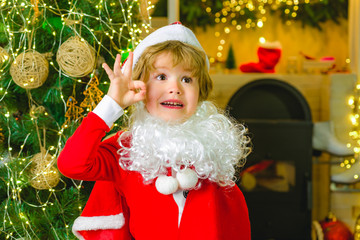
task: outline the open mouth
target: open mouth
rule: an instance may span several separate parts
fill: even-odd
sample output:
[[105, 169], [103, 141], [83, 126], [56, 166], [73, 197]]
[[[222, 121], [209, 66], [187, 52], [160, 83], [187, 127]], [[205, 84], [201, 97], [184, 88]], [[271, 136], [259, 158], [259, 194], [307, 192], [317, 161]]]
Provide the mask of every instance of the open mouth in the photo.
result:
[[183, 107], [183, 104], [181, 102], [173, 101], [165, 101], [159, 104], [161, 104], [161, 105], [166, 107], [173, 108], [179, 108]]

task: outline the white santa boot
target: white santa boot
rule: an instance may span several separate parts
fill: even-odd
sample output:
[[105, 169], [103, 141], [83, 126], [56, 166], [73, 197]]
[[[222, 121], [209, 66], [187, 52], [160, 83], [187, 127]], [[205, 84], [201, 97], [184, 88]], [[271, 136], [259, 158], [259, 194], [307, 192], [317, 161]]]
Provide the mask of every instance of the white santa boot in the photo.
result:
[[334, 133], [334, 130], [332, 122], [327, 121], [325, 122], [318, 122], [314, 123], [313, 130], [312, 146], [314, 150], [324, 151], [336, 156], [349, 156], [354, 154], [354, 153], [353, 149], [347, 147], [346, 144], [340, 142], [336, 137]]
[[331, 181], [336, 183], [349, 184], [355, 183], [360, 181], [360, 163], [358, 162], [354, 163], [349, 169], [346, 169], [342, 172], [331, 176]]

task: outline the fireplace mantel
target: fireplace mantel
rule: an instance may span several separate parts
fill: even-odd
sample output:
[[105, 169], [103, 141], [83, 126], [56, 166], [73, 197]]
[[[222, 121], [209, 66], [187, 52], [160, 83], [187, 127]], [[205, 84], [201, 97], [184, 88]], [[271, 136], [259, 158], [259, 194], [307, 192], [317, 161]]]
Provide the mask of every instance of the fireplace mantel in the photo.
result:
[[218, 107], [225, 108], [230, 99], [240, 87], [251, 81], [262, 79], [276, 79], [284, 81], [292, 85], [302, 93], [310, 106], [313, 121], [324, 121], [329, 119], [329, 104], [330, 82], [329, 75], [307, 75], [303, 74], [299, 75], [295, 74], [273, 74], [251, 73], [244, 74], [238, 73], [224, 74], [219, 73], [210, 75], [214, 83], [214, 88], [210, 99], [216, 103]]

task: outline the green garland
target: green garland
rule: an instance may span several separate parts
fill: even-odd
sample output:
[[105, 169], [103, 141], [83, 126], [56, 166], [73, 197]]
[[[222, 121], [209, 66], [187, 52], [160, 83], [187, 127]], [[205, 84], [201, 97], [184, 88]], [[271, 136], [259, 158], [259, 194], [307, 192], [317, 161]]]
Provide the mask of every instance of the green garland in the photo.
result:
[[[294, 9], [294, 5], [288, 5], [284, 3], [277, 5], [267, 3], [263, 5], [265, 9], [273, 14], [279, 14], [279, 15], [284, 23], [289, 20], [301, 22], [303, 27], [308, 26], [321, 30], [321, 23], [328, 21], [332, 21], [338, 24], [341, 18], [347, 19], [348, 15], [348, 0], [320, 0], [316, 1], [310, 0], [310, 3], [305, 3], [302, 1], [297, 5], [299, 9]], [[256, 27], [255, 23], [261, 14], [256, 6], [254, 9], [248, 8], [246, 4], [242, 4], [240, 12], [234, 11], [233, 12], [235, 16], [230, 16], [230, 10], [228, 15], [224, 16], [222, 13], [222, 9], [230, 9], [226, 4], [230, 1], [218, 0], [197, 1], [189, 0], [180, 1], [180, 21], [185, 25], [192, 28], [199, 27], [206, 29], [206, 27], [215, 25], [217, 16], [220, 15], [220, 18], [226, 17], [230, 26], [232, 20], [236, 20], [237, 24], [245, 25], [250, 18], [253, 23], [250, 27]], [[167, 16], [167, 0], [159, 0], [155, 7], [153, 16]], [[291, 16], [294, 12], [297, 16]], [[253, 1], [255, 6], [255, 1]]]
[[[348, 0], [323, 0], [313, 4], [299, 4], [299, 9], [297, 12], [297, 16], [292, 20], [301, 22], [303, 26], [310, 26], [316, 28], [320, 30], [322, 29], [320, 24], [328, 21], [332, 21], [339, 25], [341, 19], [348, 19]], [[290, 19], [289, 16], [291, 14], [285, 14], [286, 7], [287, 6], [283, 5], [279, 8], [281, 13], [281, 17], [284, 22]]]

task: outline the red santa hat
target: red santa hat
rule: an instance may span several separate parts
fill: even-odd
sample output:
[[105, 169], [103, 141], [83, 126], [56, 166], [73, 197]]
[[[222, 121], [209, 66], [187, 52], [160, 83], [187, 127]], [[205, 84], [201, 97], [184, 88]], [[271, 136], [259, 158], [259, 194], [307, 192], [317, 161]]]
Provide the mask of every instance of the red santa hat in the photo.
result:
[[[163, 42], [167, 41], [174, 40], [189, 44], [205, 52], [195, 35], [191, 30], [183, 25], [179, 22], [175, 22], [175, 23], [168, 25], [158, 29], [150, 34], [138, 44], [136, 48], [133, 53], [133, 69], [139, 58], [147, 47]], [[206, 59], [208, 70], [210, 66], [207, 56]]]
[[260, 43], [257, 52], [258, 57], [259, 61], [257, 62], [252, 62], [240, 65], [239, 69], [243, 72], [253, 72], [270, 73], [274, 73], [276, 64], [279, 62], [281, 55], [282, 51], [282, 47], [280, 43], [281, 42], [276, 41], [274, 42], [270, 42]]
[[89, 199], [80, 217], [76, 219], [73, 225], [72, 230], [76, 237], [82, 240], [92, 240], [105, 239], [110, 240], [114, 239], [129, 240], [131, 239], [128, 229], [128, 223], [125, 222], [125, 218], [128, 213], [124, 199], [119, 195], [114, 186], [113, 182], [97, 181], [95, 184]]

